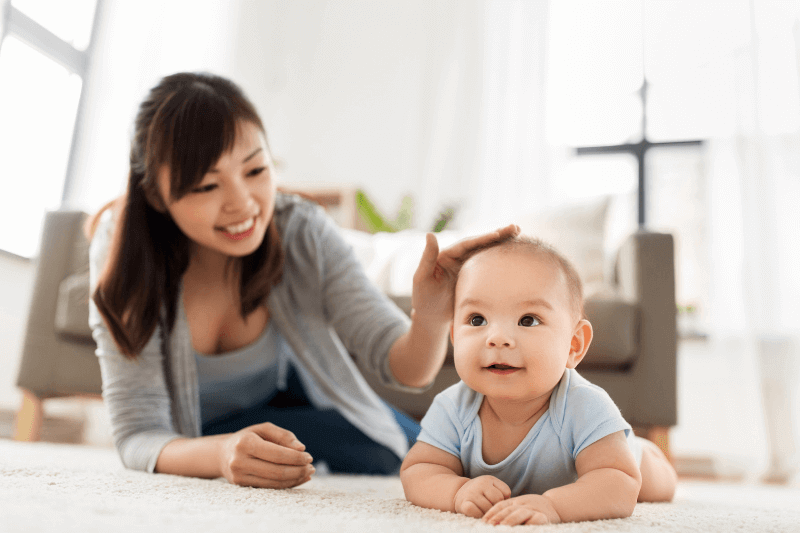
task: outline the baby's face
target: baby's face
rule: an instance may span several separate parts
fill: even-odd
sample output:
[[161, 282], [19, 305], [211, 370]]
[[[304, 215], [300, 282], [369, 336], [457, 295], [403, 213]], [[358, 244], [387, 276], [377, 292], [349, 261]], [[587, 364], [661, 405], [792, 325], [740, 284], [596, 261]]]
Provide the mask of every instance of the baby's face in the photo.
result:
[[489, 397], [519, 401], [531, 401], [549, 394], [562, 377], [565, 368], [574, 368], [582, 356], [574, 352], [582, 350], [574, 344], [574, 336], [581, 323], [572, 308], [564, 275], [545, 257], [523, 250], [490, 249], [474, 257], [462, 269], [456, 285], [454, 319], [451, 333], [454, 347], [455, 366], [461, 379], [471, 388]]

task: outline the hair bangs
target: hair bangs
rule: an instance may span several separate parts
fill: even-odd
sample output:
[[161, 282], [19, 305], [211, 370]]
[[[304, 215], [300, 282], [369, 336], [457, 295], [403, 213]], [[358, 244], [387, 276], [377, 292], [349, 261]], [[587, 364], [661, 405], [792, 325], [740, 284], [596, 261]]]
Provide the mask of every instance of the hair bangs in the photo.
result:
[[233, 148], [237, 136], [239, 125], [243, 122], [252, 122], [263, 132], [263, 126], [253, 107], [234, 93], [220, 94], [219, 88], [212, 88], [200, 80], [175, 93], [164, 104], [151, 125], [150, 145], [155, 148], [151, 153], [157, 154], [154, 171], [166, 164], [170, 170], [170, 196], [175, 200], [179, 199], [200, 183], [205, 175], [224, 153]]

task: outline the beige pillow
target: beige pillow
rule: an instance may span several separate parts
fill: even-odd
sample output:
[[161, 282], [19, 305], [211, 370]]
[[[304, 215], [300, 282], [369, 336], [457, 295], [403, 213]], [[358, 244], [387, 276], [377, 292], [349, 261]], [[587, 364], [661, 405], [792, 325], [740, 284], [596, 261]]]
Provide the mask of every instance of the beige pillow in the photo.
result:
[[521, 228], [523, 234], [539, 238], [553, 246], [573, 263], [581, 277], [586, 289], [602, 284], [604, 280], [604, 242], [606, 217], [610, 201], [608, 196], [601, 199], [559, 208], [552, 208], [520, 217], [516, 222]]

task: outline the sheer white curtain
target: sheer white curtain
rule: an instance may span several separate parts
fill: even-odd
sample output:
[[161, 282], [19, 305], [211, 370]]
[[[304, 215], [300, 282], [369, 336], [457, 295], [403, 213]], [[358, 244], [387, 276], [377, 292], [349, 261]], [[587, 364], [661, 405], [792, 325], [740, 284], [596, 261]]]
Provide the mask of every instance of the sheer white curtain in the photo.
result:
[[424, 226], [444, 204], [459, 205], [456, 222], [459, 227], [482, 228], [510, 222], [516, 217], [534, 210], [545, 197], [547, 168], [544, 132], [544, 88], [548, 14], [548, 0], [471, 0], [442, 5], [453, 11], [452, 24], [440, 31], [435, 38], [440, 46], [430, 47], [441, 52], [430, 58], [431, 84], [428, 129], [423, 136], [423, 185], [419, 213]]
[[716, 60], [719, 68], [730, 74], [719, 97], [731, 102], [732, 131], [715, 136], [708, 145], [710, 291], [709, 314], [710, 346], [720, 366], [709, 378], [727, 383], [725, 434], [718, 441], [721, 454], [737, 462], [738, 469], [780, 481], [790, 480], [799, 468], [798, 433], [800, 426], [800, 363], [800, 222], [800, 87], [797, 80], [800, 61], [800, 7], [796, 2], [750, 1], [751, 32], [748, 45]]

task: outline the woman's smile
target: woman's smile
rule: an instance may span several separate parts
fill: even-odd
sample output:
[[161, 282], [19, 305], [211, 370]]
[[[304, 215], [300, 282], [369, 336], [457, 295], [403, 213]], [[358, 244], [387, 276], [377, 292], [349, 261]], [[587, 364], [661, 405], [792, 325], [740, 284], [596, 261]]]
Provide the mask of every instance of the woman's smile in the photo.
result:
[[217, 227], [215, 229], [223, 234], [226, 238], [237, 241], [242, 240], [249, 237], [255, 233], [256, 226], [259, 218], [260, 212], [255, 215], [239, 223], [227, 226]]

